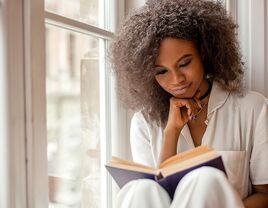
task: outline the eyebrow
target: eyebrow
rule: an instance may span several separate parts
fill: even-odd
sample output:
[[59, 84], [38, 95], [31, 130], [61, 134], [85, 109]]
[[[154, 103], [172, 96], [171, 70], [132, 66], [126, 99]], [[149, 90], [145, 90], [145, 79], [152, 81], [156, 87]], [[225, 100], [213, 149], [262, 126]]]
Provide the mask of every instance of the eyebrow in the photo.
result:
[[[177, 60], [177, 62], [180, 62], [182, 59], [192, 56], [192, 54], [186, 54], [184, 55]], [[160, 65], [159, 65], [155, 65], [155, 67], [165, 67]]]

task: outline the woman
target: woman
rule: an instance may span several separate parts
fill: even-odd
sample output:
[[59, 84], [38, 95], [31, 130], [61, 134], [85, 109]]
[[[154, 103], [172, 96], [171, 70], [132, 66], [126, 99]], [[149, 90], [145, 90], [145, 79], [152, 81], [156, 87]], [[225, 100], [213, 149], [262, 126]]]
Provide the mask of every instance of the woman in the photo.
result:
[[[135, 207], [142, 204], [146, 207], [177, 207], [249, 207], [268, 207], [268, 114], [267, 99], [255, 92], [247, 92], [243, 84], [243, 66], [238, 44], [235, 33], [236, 26], [227, 15], [225, 10], [219, 2], [200, 0], [165, 0], [161, 1], [149, 1], [146, 5], [129, 15], [117, 35], [111, 47], [111, 60], [117, 78], [119, 95], [125, 104], [136, 111], [131, 124], [131, 148], [134, 161], [145, 165], [156, 166], [163, 161], [176, 154], [200, 145], [208, 145], [221, 153], [227, 171], [228, 181], [223, 174], [213, 170], [204, 168], [190, 173], [178, 185], [175, 196], [172, 202], [161, 187], [151, 181], [141, 180], [132, 182], [122, 189], [119, 194], [119, 206]], [[209, 190], [213, 188], [213, 195]]]

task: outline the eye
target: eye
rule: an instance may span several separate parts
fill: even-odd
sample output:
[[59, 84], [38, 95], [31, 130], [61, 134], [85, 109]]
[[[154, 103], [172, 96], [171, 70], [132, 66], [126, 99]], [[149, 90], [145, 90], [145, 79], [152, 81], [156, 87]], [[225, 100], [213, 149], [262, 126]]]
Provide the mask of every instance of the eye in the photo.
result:
[[183, 60], [183, 61], [179, 63], [179, 67], [185, 67], [189, 65], [191, 63], [192, 59], [187, 59]]
[[160, 75], [165, 74], [168, 70], [162, 67], [156, 67], [155, 70], [155, 72], [156, 70], [155, 75]]

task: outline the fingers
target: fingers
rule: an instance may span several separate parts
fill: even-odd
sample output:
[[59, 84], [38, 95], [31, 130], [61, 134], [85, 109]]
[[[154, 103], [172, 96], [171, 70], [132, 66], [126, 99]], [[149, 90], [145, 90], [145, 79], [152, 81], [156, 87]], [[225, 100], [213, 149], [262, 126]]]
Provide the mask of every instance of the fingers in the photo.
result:
[[201, 103], [197, 98], [189, 99], [183, 99], [171, 98], [171, 105], [175, 106], [175, 107], [180, 109], [181, 111], [184, 108], [186, 108], [186, 111], [188, 116], [190, 120], [194, 118], [194, 117], [202, 107], [201, 104]]
[[170, 106], [168, 119], [167, 123], [166, 128], [175, 130], [182, 129], [185, 124], [190, 120], [195, 120], [197, 116], [201, 109], [201, 105], [199, 100], [197, 98], [187, 99], [181, 99], [173, 97], [170, 100]]

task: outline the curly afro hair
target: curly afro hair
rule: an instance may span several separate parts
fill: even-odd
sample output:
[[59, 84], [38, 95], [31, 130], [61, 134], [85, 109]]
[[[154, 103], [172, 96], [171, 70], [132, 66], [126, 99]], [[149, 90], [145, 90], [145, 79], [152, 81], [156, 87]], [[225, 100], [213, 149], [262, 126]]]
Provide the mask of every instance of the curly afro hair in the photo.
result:
[[146, 114], [150, 120], [162, 124], [166, 122], [168, 115], [170, 94], [164, 91], [158, 84], [155, 79], [155, 75], [154, 66], [160, 44], [163, 39], [168, 37], [188, 40], [194, 42], [201, 56], [206, 75], [213, 81], [218, 82], [225, 90], [242, 93], [244, 87], [243, 82], [243, 65], [236, 35], [236, 30], [237, 26], [227, 14], [225, 9], [220, 1], [216, 2], [205, 0], [161, 0], [163, 1], [150, 0], [142, 7], [131, 12], [125, 20], [110, 46], [110, 61], [114, 72], [117, 78], [117, 89], [120, 99], [130, 108], [136, 111], [142, 110]]

